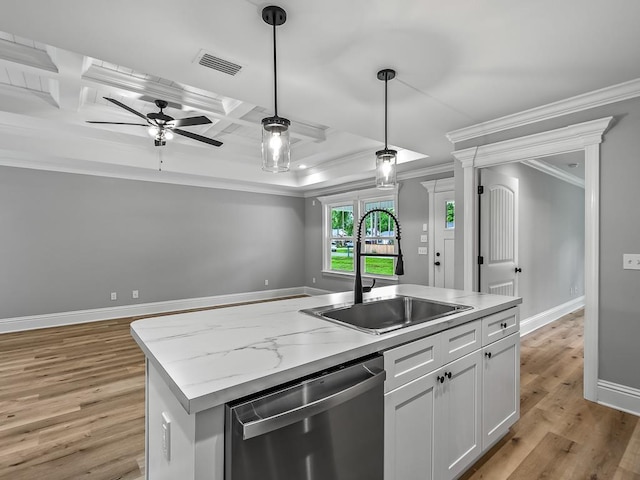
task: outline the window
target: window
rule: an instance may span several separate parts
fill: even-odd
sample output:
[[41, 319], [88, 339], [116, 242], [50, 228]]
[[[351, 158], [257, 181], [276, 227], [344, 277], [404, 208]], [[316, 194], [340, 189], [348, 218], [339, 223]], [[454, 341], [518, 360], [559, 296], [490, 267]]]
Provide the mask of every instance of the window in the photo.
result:
[[455, 201], [447, 201], [445, 206], [446, 216], [445, 225], [445, 229], [455, 229]]
[[[382, 194], [378, 189], [367, 190], [318, 198], [323, 206], [323, 271], [338, 274], [353, 275], [355, 270], [354, 259], [358, 222], [364, 213], [373, 209], [384, 209], [396, 214], [397, 191]], [[366, 218], [361, 231], [363, 253], [396, 254], [396, 226], [391, 216], [383, 212], [374, 212]], [[395, 257], [376, 256], [362, 258], [362, 273], [371, 276], [394, 277]]]
[[330, 269], [337, 271], [345, 271], [350, 272], [354, 271], [353, 252], [354, 242], [353, 231], [354, 227], [353, 204], [330, 206], [331, 218], [331, 231], [329, 236], [330, 244]]

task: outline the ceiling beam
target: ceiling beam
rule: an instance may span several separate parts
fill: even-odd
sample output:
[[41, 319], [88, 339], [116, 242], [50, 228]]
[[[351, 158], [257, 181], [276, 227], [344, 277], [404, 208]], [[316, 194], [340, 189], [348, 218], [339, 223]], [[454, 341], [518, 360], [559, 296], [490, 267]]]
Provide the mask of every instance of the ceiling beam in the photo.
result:
[[56, 74], [58, 73], [58, 69], [46, 51], [23, 45], [5, 40], [0, 39], [0, 62], [12, 64], [21, 66], [25, 71], [39, 75], [45, 75], [45, 72]]
[[59, 73], [57, 77], [49, 80], [49, 87], [52, 98], [55, 100], [61, 110], [73, 112], [78, 112], [84, 101], [84, 88], [82, 84], [82, 74], [86, 71], [90, 64], [91, 60], [82, 55], [53, 47], [47, 47], [48, 54], [54, 62]]

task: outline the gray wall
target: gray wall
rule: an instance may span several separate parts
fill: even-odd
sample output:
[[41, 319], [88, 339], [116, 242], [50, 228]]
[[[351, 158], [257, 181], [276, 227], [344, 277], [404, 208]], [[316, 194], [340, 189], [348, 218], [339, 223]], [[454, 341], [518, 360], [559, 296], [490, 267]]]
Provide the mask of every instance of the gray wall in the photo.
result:
[[[522, 269], [522, 273], [518, 274], [519, 294], [523, 299], [521, 306], [521, 316], [523, 320], [569, 301], [584, 294], [584, 190], [520, 163], [490, 167], [490, 170], [519, 179], [519, 234], [518, 238], [519, 258], [518, 266]], [[578, 287], [577, 293], [569, 293], [573, 287]]]
[[[420, 243], [420, 235], [427, 233], [422, 231], [423, 224], [428, 223], [429, 201], [428, 191], [420, 184], [424, 181], [447, 177], [447, 173], [431, 176], [404, 180], [400, 182], [398, 205], [399, 220], [401, 224], [402, 246], [405, 269], [405, 275], [399, 278], [399, 283], [428, 285], [428, 255], [418, 255], [418, 247], [425, 245]], [[353, 289], [353, 277], [347, 277], [322, 273], [322, 204], [315, 198], [307, 198], [306, 203], [306, 214], [305, 237], [307, 248], [305, 268], [305, 278], [306, 284], [322, 289], [332, 291], [344, 291]], [[378, 280], [376, 285], [381, 286], [389, 283]], [[316, 283], [312, 284], [312, 278], [316, 278]], [[365, 285], [369, 284], [368, 280]]]
[[[0, 266], [0, 318], [40, 314], [282, 288], [304, 286], [304, 200], [299, 198], [41, 171], [6, 167], [0, 167]], [[133, 289], [139, 289], [140, 298], [134, 301], [130, 295]], [[112, 291], [117, 291], [118, 301], [109, 300]]]
[[[615, 117], [613, 124], [605, 134], [601, 147], [600, 204], [600, 273], [599, 324], [599, 378], [622, 385], [640, 389], [640, 378], [637, 367], [640, 362], [640, 350], [637, 345], [640, 334], [640, 302], [637, 297], [640, 290], [640, 271], [622, 270], [622, 254], [627, 253], [640, 253], [640, 226], [638, 208], [640, 197], [637, 181], [640, 176], [640, 97], [630, 100], [600, 107], [484, 137], [478, 142], [474, 140], [456, 144], [455, 150], [550, 130], [581, 122], [611, 116]], [[462, 178], [456, 169], [456, 185], [461, 186]], [[463, 241], [459, 230], [456, 234], [456, 242]]]

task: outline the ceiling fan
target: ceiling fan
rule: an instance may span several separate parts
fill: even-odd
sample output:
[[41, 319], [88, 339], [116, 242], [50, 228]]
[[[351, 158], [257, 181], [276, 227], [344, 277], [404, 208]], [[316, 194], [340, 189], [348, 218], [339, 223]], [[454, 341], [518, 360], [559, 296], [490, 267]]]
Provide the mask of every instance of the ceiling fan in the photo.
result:
[[181, 119], [175, 119], [162, 111], [168, 106], [168, 102], [164, 100], [155, 100], [155, 105], [161, 110], [158, 112], [152, 112], [147, 115], [141, 113], [115, 99], [103, 97], [106, 100], [144, 119], [146, 123], [113, 122], [99, 121], [87, 121], [87, 123], [100, 124], [127, 125], [141, 126], [148, 127], [149, 134], [154, 137], [155, 146], [162, 146], [166, 145], [166, 140], [172, 138], [174, 133], [202, 142], [218, 147], [222, 145], [220, 141], [177, 128], [182, 127], [199, 125], [213, 123], [207, 117], [203, 116], [190, 117]]

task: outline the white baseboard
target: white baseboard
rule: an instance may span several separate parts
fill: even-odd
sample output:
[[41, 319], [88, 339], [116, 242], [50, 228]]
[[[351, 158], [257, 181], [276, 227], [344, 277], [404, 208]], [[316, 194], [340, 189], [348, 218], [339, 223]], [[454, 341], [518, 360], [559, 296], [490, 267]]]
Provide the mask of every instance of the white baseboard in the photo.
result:
[[185, 299], [102, 308], [19, 317], [0, 319], [0, 333], [4, 333], [83, 323], [110, 319], [154, 314], [220, 305], [276, 298], [304, 294], [314, 296], [332, 292], [305, 286], [280, 289]]
[[585, 295], [572, 300], [525, 319], [520, 321], [520, 333], [521, 337], [526, 335], [552, 322], [557, 320], [563, 316], [582, 308], [585, 304]]
[[598, 380], [597, 385], [597, 403], [638, 416], [640, 416], [640, 389], [637, 389], [602, 380]]

